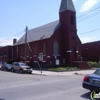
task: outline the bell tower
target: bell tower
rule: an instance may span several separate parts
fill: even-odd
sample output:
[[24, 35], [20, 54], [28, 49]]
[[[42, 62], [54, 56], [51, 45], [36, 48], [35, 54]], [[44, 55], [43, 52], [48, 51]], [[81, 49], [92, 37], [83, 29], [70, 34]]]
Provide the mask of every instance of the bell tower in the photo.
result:
[[69, 27], [76, 29], [76, 13], [74, 5], [72, 0], [61, 0], [61, 3], [59, 12], [59, 16], [60, 22], [64, 24], [65, 26], [66, 24], [66, 28], [67, 27], [71, 28]]
[[77, 61], [77, 56], [78, 56], [76, 52], [79, 50], [77, 50], [78, 48], [78, 42], [77, 44], [78, 39], [76, 27], [76, 13], [74, 5], [72, 0], [61, 0], [61, 3], [59, 13], [59, 20], [61, 24], [62, 22], [62, 29], [63, 39], [63, 43], [64, 49], [63, 47], [64, 52], [63, 50], [64, 54], [62, 55], [64, 55], [67, 61], [68, 62]]

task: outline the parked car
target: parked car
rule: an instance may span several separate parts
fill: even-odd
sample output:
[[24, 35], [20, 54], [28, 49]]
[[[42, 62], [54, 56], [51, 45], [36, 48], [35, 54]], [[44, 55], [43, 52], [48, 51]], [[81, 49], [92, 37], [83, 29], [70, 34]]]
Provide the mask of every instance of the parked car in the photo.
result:
[[86, 75], [83, 80], [82, 84], [83, 88], [87, 89], [91, 91], [95, 91], [100, 92], [100, 68], [98, 69], [92, 74]]
[[10, 71], [12, 67], [11, 66], [13, 65], [10, 64], [4, 63], [1, 68], [1, 70], [3, 70]]
[[17, 62], [13, 62], [11, 70], [13, 71], [11, 72], [18, 71], [21, 73], [26, 72], [30, 74], [32, 73], [32, 68], [25, 64], [26, 63]]

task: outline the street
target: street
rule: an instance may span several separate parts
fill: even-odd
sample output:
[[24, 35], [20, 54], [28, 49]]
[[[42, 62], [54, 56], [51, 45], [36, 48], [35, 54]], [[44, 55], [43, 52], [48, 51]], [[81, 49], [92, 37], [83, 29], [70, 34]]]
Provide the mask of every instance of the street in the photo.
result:
[[86, 90], [82, 88], [82, 81], [84, 76], [78, 75], [60, 76], [59, 75], [55, 76], [44, 75], [28, 74], [23, 74], [8, 72], [4, 71], [0, 71], [0, 100], [90, 100], [90, 94], [89, 90]]

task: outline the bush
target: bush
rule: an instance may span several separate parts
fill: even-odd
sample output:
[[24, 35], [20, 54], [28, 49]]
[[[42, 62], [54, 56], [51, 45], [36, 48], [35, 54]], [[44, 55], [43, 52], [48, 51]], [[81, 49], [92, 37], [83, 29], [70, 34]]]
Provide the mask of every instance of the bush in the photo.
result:
[[78, 70], [78, 68], [76, 67], [56, 67], [54, 68], [49, 68], [48, 71], [53, 71], [58, 72], [67, 71]]
[[98, 67], [98, 63], [96, 62], [89, 61], [88, 64], [92, 67]]

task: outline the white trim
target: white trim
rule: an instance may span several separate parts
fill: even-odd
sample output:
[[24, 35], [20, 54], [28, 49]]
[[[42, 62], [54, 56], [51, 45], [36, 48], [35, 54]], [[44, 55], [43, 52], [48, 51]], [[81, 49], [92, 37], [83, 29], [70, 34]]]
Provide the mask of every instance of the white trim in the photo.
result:
[[50, 58], [52, 56], [47, 56], [47, 58]]
[[73, 51], [69, 50], [67, 51], [65, 51], [71, 53]]
[[37, 57], [37, 55], [34, 55], [34, 57]]
[[62, 56], [59, 54], [53, 54], [53, 56]]
[[35, 61], [33, 62], [37, 62], [39, 61]]
[[41, 62], [45, 62], [47, 61], [43, 61]]
[[76, 53], [79, 53], [79, 51], [76, 51]]

